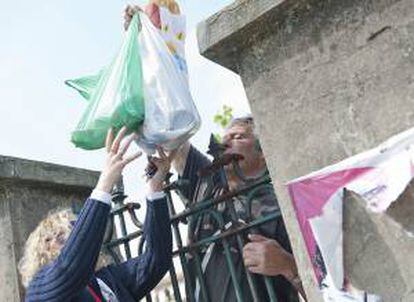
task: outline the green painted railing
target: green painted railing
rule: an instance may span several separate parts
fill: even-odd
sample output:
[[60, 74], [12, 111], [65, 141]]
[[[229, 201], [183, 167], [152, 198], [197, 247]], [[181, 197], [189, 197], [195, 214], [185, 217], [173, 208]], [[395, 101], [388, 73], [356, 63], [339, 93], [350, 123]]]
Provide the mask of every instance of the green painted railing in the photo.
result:
[[[238, 191], [228, 191], [218, 196], [210, 196], [199, 202], [192, 204], [183, 196], [182, 190], [189, 182], [182, 179], [170, 183], [168, 178], [165, 188], [170, 214], [171, 224], [176, 248], [173, 252], [174, 258], [178, 256], [185, 284], [185, 292], [180, 291], [179, 282], [177, 278], [177, 268], [173, 265], [170, 270], [171, 285], [173, 289], [175, 301], [211, 301], [208, 292], [203, 275], [202, 262], [200, 251], [212, 244], [220, 244], [223, 248], [227, 268], [231, 277], [231, 282], [236, 294], [237, 301], [242, 302], [246, 300], [242, 293], [241, 284], [237, 279], [235, 266], [232, 259], [231, 248], [237, 248], [240, 254], [245, 243], [247, 233], [253, 233], [261, 225], [280, 218], [280, 211], [274, 211], [267, 215], [252, 219], [252, 203], [258, 190], [273, 190], [270, 177], [266, 174], [254, 179], [247, 179], [240, 175], [246, 185]], [[131, 258], [131, 241], [140, 237], [142, 233], [142, 224], [135, 215], [135, 211], [141, 207], [138, 203], [124, 204], [125, 197], [121, 181], [114, 189], [113, 198], [114, 206], [111, 213], [112, 222], [108, 227], [108, 232], [103, 249], [110, 253], [116, 262], [121, 261], [118, 251], [120, 247], [124, 247], [126, 257]], [[211, 216], [220, 230], [217, 234], [197, 240], [190, 240], [185, 244], [180, 229], [180, 224], [186, 224], [190, 234], [194, 228], [207, 213]], [[245, 210], [249, 218], [242, 223], [231, 199], [240, 195], [244, 196], [248, 201]], [[259, 301], [256, 280], [246, 269], [245, 273], [253, 301]], [[226, 229], [225, 222], [222, 213], [216, 208], [223, 203], [230, 209], [232, 225], [231, 229]], [[277, 302], [275, 291], [272, 280], [263, 276], [269, 301]], [[183, 200], [185, 208], [182, 212], [176, 213], [171, 192], [176, 192]], [[129, 215], [138, 230], [128, 234], [125, 221], [125, 215]], [[113, 221], [116, 216], [120, 222], [120, 237], [113, 240]], [[194, 277], [198, 281], [200, 292], [199, 298], [195, 298]], [[236, 172], [241, 173], [236, 159], [232, 163]], [[190, 268], [189, 263], [190, 257], [195, 262], [195, 270]], [[212, 177], [208, 173], [204, 176], [213, 185]], [[230, 247], [229, 239], [236, 241], [236, 246]], [[152, 301], [151, 295], [147, 295], [147, 301]], [[142, 243], [139, 248], [142, 250]]]

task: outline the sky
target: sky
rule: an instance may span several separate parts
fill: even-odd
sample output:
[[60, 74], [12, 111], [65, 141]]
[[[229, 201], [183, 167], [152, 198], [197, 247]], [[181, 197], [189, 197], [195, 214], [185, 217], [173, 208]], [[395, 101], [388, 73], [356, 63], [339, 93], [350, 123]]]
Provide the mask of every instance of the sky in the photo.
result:
[[[70, 141], [70, 135], [80, 118], [86, 104], [75, 91], [64, 85], [64, 80], [94, 73], [109, 63], [119, 49], [123, 36], [123, 9], [129, 2], [122, 0], [113, 1], [83, 0], [50, 0], [36, 1], [18, 0], [12, 1], [0, 0], [0, 97], [1, 112], [0, 127], [0, 155], [5, 155], [100, 171], [105, 157], [104, 150], [88, 151], [75, 148]], [[204, 58], [199, 55], [196, 38], [196, 24], [232, 2], [232, 0], [182, 0], [181, 5], [187, 17], [187, 62], [189, 67], [190, 87], [194, 100], [202, 118], [202, 127], [192, 140], [193, 144], [203, 151], [207, 148], [210, 133], [219, 131], [212, 121], [214, 114], [225, 104], [232, 106], [236, 115], [242, 115], [249, 112], [246, 96], [239, 77], [235, 74]], [[145, 159], [140, 159], [124, 172], [127, 193], [134, 198], [142, 198], [145, 194], [142, 176]], [[137, 1], [139, 5], [146, 1]]]

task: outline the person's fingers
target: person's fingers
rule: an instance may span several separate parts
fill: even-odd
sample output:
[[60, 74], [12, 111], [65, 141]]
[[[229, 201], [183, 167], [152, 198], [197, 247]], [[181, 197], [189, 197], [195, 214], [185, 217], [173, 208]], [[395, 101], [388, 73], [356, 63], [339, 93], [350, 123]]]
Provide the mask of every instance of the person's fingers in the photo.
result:
[[130, 22], [124, 22], [124, 27], [125, 31], [127, 31], [129, 27]]
[[134, 12], [133, 7], [129, 5], [129, 7], [128, 5], [124, 12], [124, 20], [128, 22], [129, 20], [129, 23], [132, 19], [134, 15]]
[[251, 249], [252, 243], [247, 243], [243, 248], [243, 254], [249, 250]]
[[157, 167], [153, 162], [153, 158], [152, 156], [148, 156], [147, 161], [148, 159], [147, 167], [146, 165], [145, 171], [147, 175], [152, 171], [157, 169]]
[[129, 5], [126, 10], [126, 13], [129, 15], [133, 16], [134, 12], [133, 6], [131, 5]]
[[123, 126], [120, 131], [119, 131], [112, 144], [110, 151], [115, 154], [118, 152], [120, 145], [121, 142], [125, 135], [127, 131], [127, 128], [124, 126]]
[[244, 260], [244, 264], [246, 267], [250, 267], [257, 266], [258, 264], [255, 258], [249, 257], [245, 257]]
[[132, 16], [128, 14], [124, 14], [124, 22], [126, 23], [130, 23], [133, 17], [134, 16]]
[[159, 167], [163, 165], [164, 161], [164, 160], [161, 159], [156, 157], [154, 157], [151, 159], [151, 163], [152, 163], [157, 167]]
[[124, 10], [124, 13], [125, 15], [128, 14], [130, 7], [130, 5], [127, 5]]
[[247, 243], [243, 248], [243, 253], [250, 251], [255, 249], [255, 244], [253, 243]]
[[136, 6], [131, 6], [131, 5], [127, 8], [126, 13], [132, 17], [135, 13], [138, 13], [136, 12], [143, 10], [140, 7], [135, 5]]
[[245, 246], [242, 251], [243, 260], [244, 259], [249, 258], [250, 256], [250, 250], [247, 246], [247, 249], [246, 246]]
[[135, 134], [131, 134], [127, 139], [125, 143], [120, 149], [120, 150], [117, 155], [117, 156], [121, 157], [125, 154], [129, 147], [132, 141], [134, 141], [136, 139], [136, 135]]
[[133, 7], [135, 13], [142, 11], [141, 12], [144, 10], [140, 7], [142, 6], [136, 5]]
[[168, 156], [168, 159], [170, 162], [173, 161], [178, 152], [178, 150], [179, 148], [172, 150]]
[[105, 144], [107, 153], [109, 153], [111, 149], [112, 144], [114, 137], [114, 135], [113, 128], [110, 128], [107, 133]]
[[243, 260], [244, 264], [246, 267], [250, 267], [259, 265], [259, 259], [256, 254], [252, 251], [243, 249]]
[[124, 15], [126, 15], [128, 11], [129, 7], [129, 5], [127, 5], [126, 7], [125, 5], [124, 11]]
[[157, 169], [157, 167], [155, 163], [151, 160], [150, 162], [149, 160], [145, 169], [147, 172], [150, 171], [155, 170], [153, 169]]
[[251, 242], [261, 242], [269, 240], [268, 238], [258, 234], [249, 234], [248, 237]]
[[132, 17], [132, 16], [126, 13], [124, 15], [124, 19], [126, 22], [131, 21]]
[[250, 272], [257, 274], [262, 274], [262, 270], [257, 266], [249, 266], [248, 269]]
[[167, 154], [166, 156], [165, 152], [162, 147], [158, 146], [157, 145], [157, 149], [159, 156], [160, 154], [161, 159], [165, 160], [168, 159]]
[[143, 154], [141, 153], [143, 152], [139, 151], [134, 154], [128, 156], [123, 160], [124, 166], [125, 166], [131, 162], [138, 158]]
[[167, 161], [163, 159], [155, 157], [154, 156], [151, 160], [151, 164], [152, 164], [156, 167], [158, 175], [159, 174], [166, 174], [170, 169], [170, 163]]
[[137, 12], [142, 11], [141, 7], [137, 6], [128, 5], [125, 9], [124, 12], [124, 29], [127, 30], [128, 30], [129, 27], [133, 17]]

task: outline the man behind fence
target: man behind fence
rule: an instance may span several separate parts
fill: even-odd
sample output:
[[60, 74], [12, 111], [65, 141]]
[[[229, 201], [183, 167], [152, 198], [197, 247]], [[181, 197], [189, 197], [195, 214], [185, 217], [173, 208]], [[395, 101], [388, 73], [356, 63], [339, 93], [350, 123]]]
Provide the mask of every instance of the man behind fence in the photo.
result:
[[[277, 218], [251, 229], [244, 233], [244, 237], [250, 233], [242, 251], [234, 235], [227, 238], [230, 246], [231, 256], [240, 291], [236, 293], [227, 263], [223, 244], [217, 241], [199, 249], [201, 265], [206, 291], [202, 294], [200, 281], [197, 277], [194, 257], [189, 257], [191, 271], [192, 287], [196, 301], [202, 301], [206, 298], [211, 301], [237, 301], [237, 295], [243, 297], [243, 301], [266, 301], [270, 299], [262, 275], [272, 276], [271, 281], [278, 301], [285, 302], [298, 301], [297, 289], [302, 292], [295, 262], [291, 252], [291, 248], [282, 217]], [[227, 188], [231, 191], [239, 190], [246, 185], [237, 175], [231, 165], [227, 166], [214, 174], [213, 181], [207, 182], [199, 175], [199, 171], [211, 165], [211, 161], [187, 142], [180, 149], [174, 160], [173, 165], [181, 178], [186, 179], [191, 183], [181, 192], [191, 203], [199, 202], [207, 197], [216, 197], [222, 194]], [[252, 117], [246, 117], [233, 120], [223, 136], [224, 154], [237, 154], [243, 157], [239, 164], [241, 170], [245, 177], [254, 178], [268, 173], [263, 153], [255, 133], [254, 124]], [[267, 185], [257, 189], [253, 197], [247, 197], [249, 192], [232, 198], [231, 206], [226, 203], [219, 203], [215, 209], [223, 218], [227, 228], [233, 227], [273, 213], [279, 213], [279, 206], [273, 190]], [[189, 238], [192, 243], [220, 233], [220, 229], [215, 215], [207, 212], [189, 226]], [[256, 293], [252, 293], [248, 280], [247, 271], [251, 271], [253, 281], [256, 285]], [[252, 200], [250, 212], [247, 205], [249, 198]]]

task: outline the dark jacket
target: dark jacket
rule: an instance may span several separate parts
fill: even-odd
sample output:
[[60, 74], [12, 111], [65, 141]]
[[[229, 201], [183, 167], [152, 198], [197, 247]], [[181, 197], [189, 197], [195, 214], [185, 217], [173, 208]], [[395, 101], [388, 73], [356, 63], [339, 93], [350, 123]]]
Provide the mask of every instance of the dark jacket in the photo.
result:
[[[242, 220], [248, 223], [274, 213], [280, 213], [278, 202], [271, 184], [266, 184], [255, 189], [255, 193], [251, 192], [245, 195], [240, 195], [232, 199], [232, 204], [236, 213], [236, 219], [232, 217], [232, 213], [227, 204], [223, 203], [214, 208], [216, 215], [211, 215], [211, 211], [207, 211], [203, 214], [198, 216], [198, 220], [189, 224], [194, 227], [189, 229], [189, 237], [193, 243], [200, 240], [208, 238], [217, 232], [220, 228], [215, 217], [220, 216], [226, 225]], [[201, 262], [207, 262], [203, 275], [209, 301], [237, 301], [236, 292], [232, 283], [231, 276], [222, 243], [217, 243], [209, 253], [205, 245], [198, 250]], [[210, 160], [193, 147], [190, 148], [182, 178], [189, 180], [190, 184], [182, 193], [191, 203], [196, 203], [208, 198], [220, 196], [223, 192], [225, 177], [223, 169], [219, 170], [209, 182], [199, 176], [198, 172], [210, 164]], [[241, 251], [234, 235], [226, 239], [230, 246], [231, 257], [234, 267], [234, 271], [240, 286], [240, 291], [244, 301], [253, 301], [248, 282]], [[282, 217], [280, 217], [249, 230], [249, 232], [258, 233], [267, 237], [277, 240], [286, 251], [291, 252], [290, 244]], [[285, 278], [278, 276], [270, 279], [277, 297], [278, 301], [289, 302], [298, 302], [297, 292]], [[259, 301], [269, 301], [263, 276], [252, 275], [255, 282]], [[192, 257], [189, 262], [193, 289], [196, 289], [196, 280], [197, 265]], [[251, 199], [251, 208], [250, 215], [246, 210]], [[196, 296], [201, 298], [200, 292], [196, 290]], [[240, 234], [245, 238], [247, 234], [245, 232]], [[251, 194], [253, 196], [245, 196]]]
[[110, 211], [110, 206], [99, 201], [91, 199], [87, 200], [71, 233], [60, 254], [56, 260], [42, 268], [31, 281], [27, 290], [25, 301], [32, 302], [61, 301], [96, 301], [90, 293], [90, 287], [101, 299], [102, 297], [96, 281], [96, 276], [106, 283], [115, 294], [120, 302], [134, 302], [139, 300], [155, 287], [169, 269], [172, 262], [172, 238], [167, 204], [165, 198], [147, 202], [147, 212], [143, 231], [146, 239], [146, 249], [143, 254], [120, 264], [114, 264], [103, 268], [95, 273], [95, 266], [103, 240], [106, 224]]

